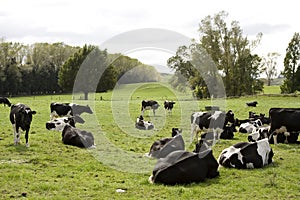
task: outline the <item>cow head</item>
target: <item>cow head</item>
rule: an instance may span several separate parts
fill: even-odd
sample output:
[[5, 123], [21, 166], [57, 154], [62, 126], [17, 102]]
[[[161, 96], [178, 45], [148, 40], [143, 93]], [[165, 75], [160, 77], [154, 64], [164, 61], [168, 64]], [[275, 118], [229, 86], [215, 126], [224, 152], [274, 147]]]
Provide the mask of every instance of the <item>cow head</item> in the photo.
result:
[[182, 129], [176, 128], [172, 128], [172, 137], [173, 137], [182, 133]]
[[58, 118], [51, 120], [53, 121], [48, 121], [46, 124], [46, 128], [49, 130], [63, 131], [63, 130], [66, 125], [70, 125], [74, 127], [75, 127], [75, 123], [73, 118], [71, 117], [61, 117], [63, 118]]
[[234, 114], [232, 110], [229, 110], [226, 114], [226, 121], [231, 123], [235, 123]]
[[29, 107], [22, 107], [19, 111], [20, 117], [21, 115], [21, 120], [26, 126], [30, 126], [32, 119], [32, 115], [36, 114], [36, 111], [32, 111]]

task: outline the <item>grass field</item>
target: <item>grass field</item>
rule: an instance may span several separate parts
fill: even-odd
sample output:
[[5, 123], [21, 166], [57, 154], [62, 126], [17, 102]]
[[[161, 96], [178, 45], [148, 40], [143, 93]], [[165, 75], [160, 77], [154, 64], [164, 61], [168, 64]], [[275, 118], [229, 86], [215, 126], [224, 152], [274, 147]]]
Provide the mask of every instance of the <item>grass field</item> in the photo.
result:
[[[268, 114], [268, 110], [272, 107], [300, 107], [300, 97], [289, 97], [260, 95], [236, 98], [206, 100], [196, 101], [188, 94], [177, 93], [166, 84], [152, 83], [154, 84], [135, 84], [118, 87], [112, 92], [97, 94], [91, 94], [89, 101], [78, 100], [81, 95], [61, 95], [9, 98], [14, 103], [21, 102], [29, 105], [32, 109], [37, 111], [32, 123], [29, 138], [30, 147], [26, 148], [24, 142], [24, 133], [21, 137], [21, 145], [14, 147], [12, 129], [8, 117], [10, 108], [0, 106], [0, 199], [26, 198], [31, 199], [251, 199], [300, 199], [300, 146], [296, 144], [287, 144], [271, 145], [275, 154], [273, 158], [274, 163], [262, 169], [243, 170], [220, 168], [220, 176], [202, 183], [176, 186], [152, 185], [148, 183], [148, 178], [151, 174], [156, 161], [143, 156], [149, 149], [154, 140], [164, 137], [170, 137], [172, 127], [182, 127], [187, 150], [193, 150], [194, 144], [190, 142], [190, 116], [193, 111], [201, 110], [207, 105], [218, 105], [227, 110], [232, 109], [238, 119], [248, 118], [248, 111]], [[85, 114], [81, 116], [86, 120], [86, 124], [78, 124], [78, 128], [92, 131], [96, 140], [97, 148], [88, 150], [65, 145], [61, 141], [61, 133], [46, 130], [45, 124], [50, 114], [49, 104], [54, 101], [61, 102], [74, 102], [85, 105], [89, 104], [94, 111], [93, 115]], [[145, 118], [153, 122], [156, 128], [152, 131], [141, 131], [134, 128], [134, 122], [140, 113], [140, 103], [142, 99], [156, 99], [161, 105], [155, 117], [152, 112], [145, 112]], [[220, 140], [213, 148], [213, 154], [217, 158], [223, 149], [240, 141], [247, 141], [247, 136], [236, 132], [233, 140]], [[164, 99], [175, 100], [176, 102], [172, 115], [165, 112], [162, 106]], [[257, 100], [259, 105], [255, 108], [246, 107], [246, 102]], [[116, 189], [123, 189], [125, 193], [117, 193]], [[267, 88], [276, 93], [273, 88]]]

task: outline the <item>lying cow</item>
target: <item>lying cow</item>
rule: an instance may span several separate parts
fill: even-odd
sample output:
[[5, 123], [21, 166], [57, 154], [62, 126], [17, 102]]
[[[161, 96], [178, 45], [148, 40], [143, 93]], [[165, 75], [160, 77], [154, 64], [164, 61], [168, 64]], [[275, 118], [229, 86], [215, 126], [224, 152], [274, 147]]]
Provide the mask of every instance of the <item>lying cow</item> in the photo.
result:
[[261, 168], [271, 163], [272, 163], [273, 152], [271, 148], [267, 138], [263, 139], [256, 142], [241, 142], [227, 148], [222, 151], [218, 159], [219, 164], [225, 167], [232, 168], [244, 169]]
[[213, 155], [211, 148], [205, 151], [200, 153], [194, 153], [182, 150], [176, 151], [169, 154], [164, 158], [159, 159], [155, 166], [151, 176], [149, 178], [149, 183], [160, 183], [168, 185], [183, 184], [187, 184], [201, 182], [208, 178], [216, 178], [219, 174], [218, 169], [218, 165], [217, 161]]
[[74, 123], [74, 119], [69, 117], [65, 117], [61, 118], [57, 118], [53, 120], [46, 123], [46, 128], [49, 130], [54, 130], [62, 132], [62, 142], [65, 144], [74, 146], [81, 147], [89, 148], [94, 147], [94, 137], [92, 133], [73, 127]]
[[256, 107], [258, 103], [257, 101], [252, 101], [254, 102], [250, 102], [246, 103], [247, 106], [252, 107]]
[[11, 105], [11, 104], [9, 100], [7, 99], [9, 98], [4, 97], [0, 97], [0, 104], [3, 104], [5, 107], [7, 105], [9, 108]]
[[154, 129], [154, 125], [153, 123], [149, 121], [145, 121], [142, 115], [139, 115], [141, 116], [137, 118], [135, 125], [136, 128], [142, 130], [150, 130]]
[[242, 133], [251, 133], [255, 131], [260, 127], [263, 125], [260, 119], [258, 119], [254, 121], [245, 122], [247, 123], [242, 123], [239, 128], [239, 132]]
[[172, 108], [173, 110], [174, 105], [176, 102], [175, 101], [171, 101], [165, 100], [164, 102], [164, 106], [165, 110], [167, 110], [172, 113]]
[[183, 130], [176, 128], [172, 128], [172, 137], [168, 138], [163, 138], [159, 140], [156, 141], [151, 145], [150, 150], [147, 156], [157, 158], [161, 158], [165, 157], [170, 153], [177, 150], [184, 150], [185, 148], [184, 140], [183, 139], [181, 135], [181, 131]]
[[141, 111], [141, 115], [143, 115], [145, 110], [151, 110], [152, 108], [154, 116], [155, 116], [155, 110], [158, 109], [159, 105], [157, 102], [158, 101], [150, 100], [143, 100], [142, 103]]
[[213, 131], [222, 132], [224, 127], [226, 126], [228, 122], [233, 123], [235, 122], [234, 117], [234, 113], [230, 110], [226, 113], [222, 111], [206, 112], [196, 112], [191, 115], [191, 135], [192, 137], [196, 134], [197, 141], [198, 139], [198, 132], [205, 129], [213, 129]]
[[80, 116], [81, 114], [85, 112], [86, 113], [93, 114], [93, 112], [89, 106], [84, 106], [72, 103], [59, 103], [55, 102], [57, 103], [51, 103], [50, 106], [50, 110], [51, 114], [50, 115], [50, 119], [52, 120], [55, 118], [62, 117], [66, 116], [67, 117], [75, 116], [75, 121], [80, 123], [84, 123], [84, 121]]
[[29, 147], [28, 139], [29, 135], [28, 135], [30, 128], [32, 120], [32, 115], [36, 114], [36, 111], [32, 111], [31, 108], [24, 104], [19, 103], [11, 106], [10, 117], [10, 121], [12, 125], [14, 134], [14, 144], [16, 145], [20, 143], [20, 135], [19, 128], [26, 132], [25, 133], [26, 147]]

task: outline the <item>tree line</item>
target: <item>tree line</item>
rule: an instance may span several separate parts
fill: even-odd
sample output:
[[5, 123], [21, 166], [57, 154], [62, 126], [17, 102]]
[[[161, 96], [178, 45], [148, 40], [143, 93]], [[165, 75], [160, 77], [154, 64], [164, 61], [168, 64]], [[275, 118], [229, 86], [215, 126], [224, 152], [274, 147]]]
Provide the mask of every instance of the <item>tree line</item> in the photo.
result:
[[[176, 55], [169, 58], [167, 63], [170, 68], [175, 69], [175, 75], [171, 78], [170, 82], [173, 87], [183, 91], [187, 87], [191, 88], [195, 97], [200, 98], [207, 98], [213, 96], [230, 96], [252, 95], [262, 91], [264, 83], [260, 78], [261, 73], [265, 73], [268, 85], [270, 85], [272, 80], [277, 74], [277, 59], [279, 55], [277, 52], [270, 52], [266, 56], [262, 56], [252, 53], [255, 48], [259, 45], [262, 37], [262, 33], [258, 33], [256, 39], [250, 41], [243, 33], [238, 21], [233, 21], [229, 23], [227, 19], [229, 13], [222, 11], [212, 16], [207, 16], [200, 22], [198, 31], [200, 36], [199, 40], [194, 39], [189, 46], [182, 46], [177, 49]], [[290, 93], [300, 89], [300, 70], [299, 66], [300, 50], [300, 41], [299, 34], [296, 32], [286, 51], [284, 62], [285, 69], [282, 73], [286, 79], [281, 87], [281, 93]], [[219, 91], [221, 84], [224, 84], [225, 93]], [[211, 94], [215, 91], [216, 95]]]
[[[97, 54], [98, 63], [105, 63], [101, 66], [104, 70], [99, 81], [97, 87], [93, 89], [89, 88], [88, 92], [101, 92], [113, 89], [116, 84], [143, 82], [151, 82], [160, 80], [160, 75], [154, 67], [146, 65], [135, 59], [119, 54], [110, 54], [105, 50], [100, 50], [99, 47], [91, 45], [85, 45], [82, 47], [67, 45], [63, 43], [37, 43], [30, 45], [26, 45], [16, 42], [7, 42], [0, 38], [0, 93], [2, 96], [21, 95], [50, 94], [66, 92], [72, 92], [77, 73], [81, 65], [88, 58], [89, 53], [96, 52]], [[87, 92], [85, 88], [80, 92]], [[86, 80], [92, 78], [87, 76]], [[99, 65], [93, 67], [99, 67]]]

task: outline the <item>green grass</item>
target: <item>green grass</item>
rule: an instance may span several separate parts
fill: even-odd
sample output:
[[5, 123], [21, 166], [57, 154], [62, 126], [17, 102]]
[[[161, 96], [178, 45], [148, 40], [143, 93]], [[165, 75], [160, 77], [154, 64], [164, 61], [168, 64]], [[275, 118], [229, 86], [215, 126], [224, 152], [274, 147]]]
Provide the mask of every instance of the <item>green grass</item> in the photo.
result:
[[[179, 127], [183, 129], [183, 134], [186, 144], [186, 149], [191, 150], [195, 147], [190, 142], [190, 116], [193, 111], [203, 110], [204, 106], [216, 103], [234, 111], [236, 117], [243, 119], [248, 117], [248, 111], [267, 114], [270, 107], [300, 107], [300, 97], [264, 96], [255, 96], [218, 100], [207, 100], [195, 101], [190, 95], [175, 92], [166, 84], [152, 83], [150, 84], [130, 84], [116, 89], [112, 92], [90, 95], [92, 100], [87, 101], [79, 100], [80, 94], [74, 96], [74, 102], [82, 104], [89, 104], [94, 111], [94, 115], [85, 114], [81, 115], [86, 121], [84, 125], [78, 124], [79, 128], [92, 131], [96, 139], [97, 148], [89, 150], [63, 145], [60, 133], [46, 130], [45, 123], [49, 119], [50, 111], [49, 106], [52, 101], [65, 102], [72, 102], [73, 97], [69, 95], [41, 96], [10, 98], [13, 103], [21, 102], [29, 105], [38, 112], [34, 117], [29, 137], [30, 148], [26, 148], [24, 144], [24, 133], [21, 137], [22, 144], [18, 146], [13, 146], [13, 137], [11, 125], [8, 118], [9, 108], [0, 106], [0, 199], [22, 198], [22, 193], [29, 199], [250, 199], [296, 199], [300, 197], [300, 171], [299, 144], [288, 144], [271, 145], [275, 154], [273, 158], [274, 163], [262, 169], [243, 170], [220, 168], [220, 177], [196, 184], [172, 186], [152, 185], [147, 182], [156, 161], [143, 156], [149, 149], [154, 140], [170, 136], [172, 127]], [[140, 103], [142, 99], [156, 99], [161, 105], [155, 118], [150, 110], [145, 112], [145, 118], [154, 122], [156, 128], [152, 131], [141, 131], [134, 128], [134, 121], [140, 114]], [[217, 158], [223, 149], [240, 141], [247, 141], [247, 135], [236, 133], [233, 140], [220, 140], [213, 148], [213, 154]], [[164, 112], [163, 105], [165, 99], [175, 100], [176, 102], [172, 115]], [[254, 100], [258, 101], [258, 105], [255, 109], [247, 107], [245, 103]], [[125, 189], [124, 193], [115, 192], [118, 188]]]
[[264, 94], [280, 94], [281, 93], [280, 86], [279, 85], [267, 86], [265, 84], [264, 89]]

